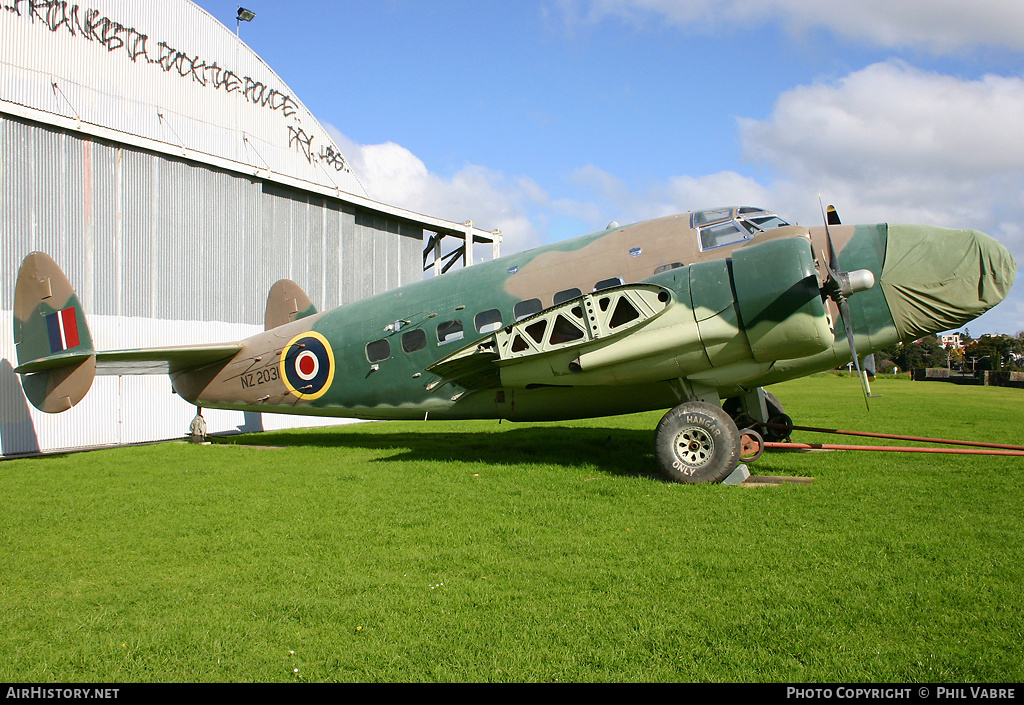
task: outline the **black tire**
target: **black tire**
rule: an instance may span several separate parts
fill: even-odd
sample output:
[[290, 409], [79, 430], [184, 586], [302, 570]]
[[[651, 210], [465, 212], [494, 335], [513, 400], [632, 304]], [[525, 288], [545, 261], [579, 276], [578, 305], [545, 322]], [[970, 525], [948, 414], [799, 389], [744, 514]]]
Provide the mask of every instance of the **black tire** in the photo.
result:
[[655, 433], [655, 455], [662, 473], [672, 481], [682, 483], [715, 483], [724, 481], [737, 466], [740, 454], [740, 434], [733, 420], [718, 406], [704, 402], [686, 402], [669, 411], [658, 424]]
[[[768, 412], [768, 422], [773, 424], [792, 425], [792, 420], [789, 416], [785, 414], [783, 406], [775, 396], [769, 392], [765, 390], [765, 399]], [[765, 428], [763, 434], [764, 440], [771, 442], [780, 442], [788, 440], [791, 433], [789, 430]]]
[[[764, 391], [769, 423], [792, 425], [792, 420], [785, 413], [781, 402], [771, 393], [766, 390]], [[734, 397], [726, 400], [723, 405], [724, 410], [732, 417], [738, 428], [746, 428], [754, 424], [754, 421], [744, 414], [739, 398]], [[758, 427], [765, 441], [772, 442], [779, 442], [787, 440], [791, 434], [787, 430]]]

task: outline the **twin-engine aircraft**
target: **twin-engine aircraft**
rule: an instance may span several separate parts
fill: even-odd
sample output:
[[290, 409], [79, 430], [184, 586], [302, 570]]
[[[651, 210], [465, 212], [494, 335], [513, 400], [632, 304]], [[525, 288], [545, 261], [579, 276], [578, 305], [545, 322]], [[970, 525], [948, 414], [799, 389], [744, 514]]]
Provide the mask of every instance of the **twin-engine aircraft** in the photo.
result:
[[721, 482], [735, 472], [752, 425], [782, 411], [764, 386], [840, 366], [886, 346], [962, 326], [1004, 299], [1015, 279], [1016, 263], [1004, 247], [980, 231], [893, 224], [843, 226], [832, 210], [824, 227], [802, 228], [760, 208], [738, 207], [698, 211], [610, 229], [479, 264], [319, 313], [298, 284], [285, 279], [272, 286], [266, 306], [265, 331], [239, 342], [159, 348], [95, 351], [79, 299], [57, 264], [46, 253], [31, 253], [23, 262], [16, 284], [14, 332], [24, 391], [36, 408], [53, 413], [69, 409], [87, 394], [95, 374], [169, 374], [176, 394], [198, 407], [372, 419], [496, 419], [553, 421], [670, 408], [655, 431], [655, 456], [664, 475], [677, 482]]

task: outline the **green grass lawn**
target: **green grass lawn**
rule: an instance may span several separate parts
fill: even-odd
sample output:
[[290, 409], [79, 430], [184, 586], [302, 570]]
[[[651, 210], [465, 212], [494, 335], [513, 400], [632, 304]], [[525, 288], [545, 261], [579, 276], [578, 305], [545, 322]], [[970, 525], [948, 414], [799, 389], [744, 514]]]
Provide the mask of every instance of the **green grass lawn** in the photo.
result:
[[[767, 454], [751, 467], [752, 473], [813, 476], [814, 484], [756, 488], [669, 484], [655, 476], [651, 437], [660, 412], [560, 424], [394, 422], [233, 437], [224, 445], [166, 444], [0, 462], [2, 571], [0, 575], [0, 680], [10, 682], [260, 681], [750, 681], [965, 682], [1022, 680], [1024, 554], [1019, 529], [1024, 507], [1024, 458], [846, 452]], [[821, 376], [772, 387], [797, 424], [1018, 443], [1024, 411], [1022, 390], [878, 379], [869, 415], [855, 379]], [[866, 441], [797, 433], [794, 440], [855, 443]]]

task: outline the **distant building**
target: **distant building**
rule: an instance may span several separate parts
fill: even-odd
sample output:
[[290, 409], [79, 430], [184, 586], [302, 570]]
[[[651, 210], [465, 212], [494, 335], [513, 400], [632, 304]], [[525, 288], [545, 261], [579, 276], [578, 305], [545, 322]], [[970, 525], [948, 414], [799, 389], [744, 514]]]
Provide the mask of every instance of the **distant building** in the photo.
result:
[[963, 350], [964, 346], [963, 338], [961, 333], [957, 332], [953, 333], [940, 334], [938, 337], [940, 344], [945, 348], [950, 348], [959, 350]]
[[[166, 376], [98, 377], [89, 395], [75, 408], [56, 417], [36, 412], [22, 394], [11, 330], [15, 279], [22, 258], [35, 249], [49, 253], [67, 273], [86, 310], [97, 348], [106, 349], [237, 340], [262, 330], [265, 296], [276, 279], [298, 281], [321, 311], [422, 278], [425, 234], [436, 257], [444, 236], [488, 242], [490, 235], [471, 226], [422, 215], [371, 200], [333, 140], [280, 78], [230, 30], [189, 0], [53, 2], [6, 0], [0, 7], [0, 353], [0, 451], [4, 454], [183, 437], [195, 410], [172, 393]], [[211, 410], [205, 414], [210, 432], [321, 423], [314, 419]]]

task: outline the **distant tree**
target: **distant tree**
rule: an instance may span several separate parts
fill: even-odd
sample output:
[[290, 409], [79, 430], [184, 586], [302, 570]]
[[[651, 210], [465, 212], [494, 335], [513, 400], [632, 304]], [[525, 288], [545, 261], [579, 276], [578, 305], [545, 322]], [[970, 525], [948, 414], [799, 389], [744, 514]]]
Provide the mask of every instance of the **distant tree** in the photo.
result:
[[1014, 337], [1004, 334], [986, 334], [968, 344], [964, 350], [965, 365], [971, 365], [976, 370], [999, 370], [1024, 367], [1024, 337]]
[[963, 369], [964, 357], [964, 353], [963, 349], [950, 347], [947, 351], [947, 355], [949, 356], [949, 365], [951, 369]]
[[876, 369], [877, 373], [888, 373], [892, 372], [894, 367], [899, 367], [895, 360], [900, 351], [901, 344], [897, 343], [896, 345], [890, 346], [875, 352]]
[[908, 370], [916, 368], [935, 367], [945, 367], [947, 363], [947, 354], [935, 335], [929, 335], [917, 341], [901, 345], [892, 361], [903, 370]]

